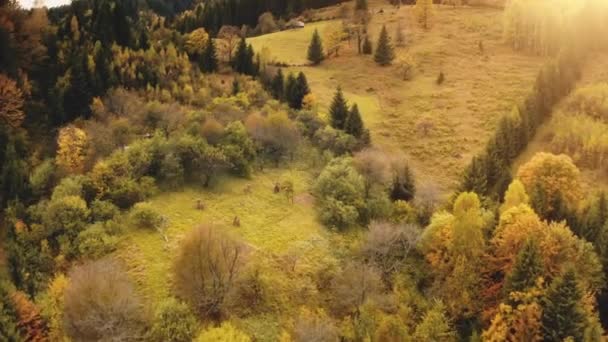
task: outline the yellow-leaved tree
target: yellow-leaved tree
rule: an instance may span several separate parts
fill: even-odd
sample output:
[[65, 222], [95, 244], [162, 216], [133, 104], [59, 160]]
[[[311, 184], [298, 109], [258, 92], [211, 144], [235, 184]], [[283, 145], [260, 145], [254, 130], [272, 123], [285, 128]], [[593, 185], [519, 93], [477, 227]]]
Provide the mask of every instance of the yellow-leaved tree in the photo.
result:
[[189, 55], [198, 55], [202, 53], [204, 49], [207, 44], [209, 37], [208, 33], [206, 32], [204, 28], [198, 28], [190, 33], [187, 37], [186, 44], [186, 49]]
[[13, 128], [18, 128], [22, 123], [24, 119], [23, 104], [23, 93], [18, 87], [15, 81], [9, 78], [5, 74], [0, 74], [0, 121], [6, 125]]
[[88, 137], [85, 131], [73, 125], [68, 125], [60, 130], [57, 140], [58, 150], [57, 149], [56, 163], [62, 170], [68, 173], [79, 173], [83, 172], [86, 155], [86, 151], [88, 143]]

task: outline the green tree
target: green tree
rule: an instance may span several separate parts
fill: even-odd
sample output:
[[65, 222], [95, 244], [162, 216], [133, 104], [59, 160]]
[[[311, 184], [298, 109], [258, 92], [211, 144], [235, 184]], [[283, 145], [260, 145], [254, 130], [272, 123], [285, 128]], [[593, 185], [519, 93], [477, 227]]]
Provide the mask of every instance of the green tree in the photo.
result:
[[407, 163], [403, 162], [401, 163], [395, 163], [392, 168], [393, 168], [393, 179], [390, 191], [390, 196], [393, 201], [401, 200], [404, 201], [409, 201], [413, 199], [416, 191], [415, 180], [413, 175], [411, 169]]
[[392, 45], [385, 25], [384, 25], [380, 34], [374, 57], [376, 63], [382, 66], [386, 66], [391, 64], [395, 57], [394, 50]]
[[296, 78], [290, 75], [287, 82], [286, 93], [286, 99], [290, 107], [294, 109], [302, 109], [304, 97], [310, 93], [310, 89], [305, 75], [301, 71]]
[[357, 104], [355, 103], [351, 108], [345, 122], [344, 127], [345, 132], [357, 138], [361, 138], [365, 131], [364, 124], [361, 117]]
[[283, 100], [285, 95], [285, 80], [284, 75], [282, 69], [279, 68], [279, 69], [273, 78], [271, 84], [271, 92], [274, 98], [278, 100]]
[[315, 65], [320, 64], [324, 59], [323, 44], [320, 36], [317, 30], [315, 28], [308, 50], [307, 57], [309, 61]]
[[254, 61], [254, 55], [253, 50], [251, 45], [247, 45], [245, 38], [243, 37], [239, 44], [232, 60], [232, 66], [235, 71], [239, 73], [253, 76], [256, 73]]
[[345, 128], [345, 124], [349, 114], [349, 111], [346, 100], [344, 97], [341, 87], [338, 86], [331, 105], [330, 110], [330, 123], [332, 127], [338, 129], [342, 130]]
[[25, 162], [19, 158], [15, 148], [15, 144], [10, 140], [5, 149], [4, 156], [4, 165], [0, 166], [1, 173], [0, 174], [0, 200], [0, 205], [7, 201], [15, 199], [21, 196], [26, 188], [27, 182], [27, 177], [25, 173], [27, 168]]
[[507, 296], [511, 292], [523, 292], [536, 285], [537, 278], [542, 276], [544, 272], [542, 257], [537, 242], [532, 239], [528, 239], [517, 255], [513, 268], [505, 281], [504, 289]]
[[202, 71], [206, 73], [212, 73], [218, 71], [218, 66], [217, 53], [215, 43], [213, 39], [209, 38], [207, 42], [206, 46], [201, 55], [199, 65]]
[[153, 323], [149, 332], [149, 337], [150, 341], [159, 342], [187, 342], [192, 341], [198, 329], [198, 322], [190, 310], [187, 304], [179, 301], [173, 298], [167, 298], [159, 306], [154, 315]]
[[456, 341], [456, 333], [451, 327], [445, 311], [445, 306], [440, 302], [436, 302], [424, 315], [422, 320], [416, 327], [414, 333], [414, 340], [417, 341]]
[[582, 305], [583, 294], [577, 282], [577, 278], [574, 270], [569, 269], [560, 277], [554, 280], [548, 290], [543, 302], [542, 328], [545, 341], [562, 341], [569, 337], [574, 338], [575, 341], [582, 341], [583, 335], [585, 328], [585, 314]]
[[356, 224], [360, 217], [359, 211], [364, 207], [365, 188], [363, 179], [353, 167], [351, 158], [339, 158], [331, 161], [325, 168], [318, 178], [314, 186], [313, 192], [317, 199], [318, 210], [322, 222], [327, 225], [339, 229], [347, 228]]

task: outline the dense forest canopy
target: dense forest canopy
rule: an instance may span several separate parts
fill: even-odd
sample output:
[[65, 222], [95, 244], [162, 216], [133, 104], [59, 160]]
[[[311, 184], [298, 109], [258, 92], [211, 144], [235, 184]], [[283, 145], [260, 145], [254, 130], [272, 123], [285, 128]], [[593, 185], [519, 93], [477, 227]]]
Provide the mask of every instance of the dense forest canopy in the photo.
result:
[[[17, 0], [0, 0], [0, 341], [604, 341], [608, 327], [608, 88], [608, 4], [601, 0], [562, 1], [418, 0], [414, 2], [374, 0], [75, 0], [61, 7], [23, 9]], [[439, 170], [459, 180], [451, 188], [438, 188], [420, 158], [463, 159], [467, 167]], [[528, 87], [513, 90], [509, 62], [532, 69]], [[493, 90], [480, 101], [495, 101], [508, 111], [496, 113], [464, 97], [480, 88]], [[464, 108], [472, 107], [497, 118], [467, 127]], [[426, 150], [388, 140], [386, 130], [429, 143]], [[444, 136], [458, 134], [468, 132], [460, 143], [479, 146], [470, 152]], [[442, 108], [420, 119], [411, 113], [428, 109], [435, 102]], [[517, 94], [512, 100], [490, 98], [499, 94]], [[464, 125], [449, 123], [452, 112]], [[395, 119], [411, 123], [393, 127]], [[456, 49], [445, 40], [459, 40]]]

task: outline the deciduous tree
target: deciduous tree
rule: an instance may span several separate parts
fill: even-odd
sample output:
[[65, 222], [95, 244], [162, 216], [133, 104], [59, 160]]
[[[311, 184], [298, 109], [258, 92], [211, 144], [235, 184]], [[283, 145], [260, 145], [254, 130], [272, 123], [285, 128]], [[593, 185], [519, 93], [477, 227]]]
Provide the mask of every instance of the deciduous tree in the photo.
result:
[[225, 314], [225, 302], [238, 276], [245, 258], [245, 249], [243, 245], [216, 228], [209, 226], [199, 226], [186, 235], [181, 243], [173, 266], [174, 282], [175, 290], [178, 296], [190, 304], [196, 314], [205, 318], [218, 319]]
[[85, 131], [73, 125], [69, 125], [61, 129], [58, 136], [57, 141], [58, 148], [56, 160], [57, 165], [63, 170], [68, 173], [80, 173], [84, 171], [84, 164], [86, 155], [88, 140], [87, 135]]
[[23, 110], [24, 101], [22, 92], [18, 87], [15, 81], [9, 78], [5, 74], [0, 74], [0, 121], [11, 128], [16, 128], [20, 127], [25, 117]]

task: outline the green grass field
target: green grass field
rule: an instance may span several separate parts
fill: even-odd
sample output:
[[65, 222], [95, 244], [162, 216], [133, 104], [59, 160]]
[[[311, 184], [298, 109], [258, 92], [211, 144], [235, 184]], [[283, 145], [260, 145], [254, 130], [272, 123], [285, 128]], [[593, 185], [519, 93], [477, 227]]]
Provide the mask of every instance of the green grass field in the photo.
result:
[[[530, 143], [528, 147], [516, 161], [513, 166], [513, 171], [516, 172], [519, 167], [531, 159], [537, 152], [550, 152], [555, 153], [551, 147], [551, 142], [553, 134], [553, 122], [549, 118], [540, 128], [535, 137]], [[581, 80], [578, 82], [577, 87], [581, 87], [597, 83], [604, 82], [608, 79], [608, 56], [604, 54], [600, 54], [594, 56], [586, 63]], [[589, 194], [601, 189], [608, 190], [608, 178], [604, 171], [590, 169], [580, 165], [577, 165], [581, 171], [583, 184]], [[562, 107], [558, 105], [556, 111], [562, 110]]]
[[[165, 193], [154, 198], [149, 201], [157, 211], [168, 218], [167, 243], [157, 231], [130, 229], [117, 253], [119, 258], [124, 261], [139, 290], [152, 307], [161, 300], [171, 295], [171, 265], [179, 241], [189, 231], [200, 224], [209, 224], [234, 234], [250, 247], [261, 267], [272, 270], [261, 274], [272, 276], [273, 305], [276, 310], [295, 310], [306, 301], [319, 300], [313, 294], [293, 293], [312, 283], [312, 278], [317, 271], [325, 266], [337, 263], [337, 255], [341, 245], [346, 246], [347, 238], [326, 229], [318, 221], [313, 208], [313, 198], [308, 192], [312, 178], [309, 171], [294, 167], [286, 169], [273, 169], [258, 173], [250, 179], [224, 178], [210, 190], [188, 188], [178, 192]], [[237, 322], [247, 331], [263, 341], [272, 341], [278, 333], [278, 317], [271, 312], [260, 316], [250, 316]], [[282, 193], [274, 194], [273, 189], [275, 181], [293, 180], [296, 194], [292, 205]], [[205, 203], [206, 207], [202, 212], [194, 208], [199, 198]], [[241, 227], [233, 227], [232, 223], [234, 216], [239, 216]]]
[[[375, 14], [370, 27], [371, 37], [376, 40], [382, 25], [386, 25], [390, 35], [394, 36], [399, 20], [405, 29], [407, 45], [396, 49], [397, 60], [405, 54], [410, 54], [417, 64], [412, 81], [404, 81], [398, 72], [396, 65], [382, 68], [375, 64], [371, 56], [361, 56], [356, 53], [356, 44], [345, 42], [339, 57], [327, 60], [319, 67], [294, 67], [291, 71], [305, 71], [313, 92], [322, 110], [326, 110], [336, 88], [339, 84], [351, 102], [358, 102], [366, 123], [371, 130], [374, 143], [390, 151], [404, 151], [408, 156], [420, 181], [434, 182], [447, 193], [454, 188], [461, 172], [473, 156], [483, 148], [501, 116], [507, 112], [530, 91], [543, 59], [514, 52], [502, 43], [502, 10], [483, 8], [437, 6], [434, 27], [427, 31], [420, 29], [415, 23], [413, 8], [407, 5], [397, 9], [375, 1], [371, 6]], [[310, 24], [306, 29], [270, 34], [250, 40], [256, 50], [266, 45], [277, 60], [291, 64], [301, 64], [306, 55], [306, 49], [314, 28], [318, 28], [323, 36], [322, 25], [341, 25], [340, 21]], [[440, 71], [445, 73], [445, 84], [437, 85], [436, 80]], [[426, 134], [420, 129], [422, 121], [433, 127]], [[480, 41], [483, 46], [483, 53], [479, 49]], [[383, 14], [377, 13], [380, 8], [384, 10]]]

